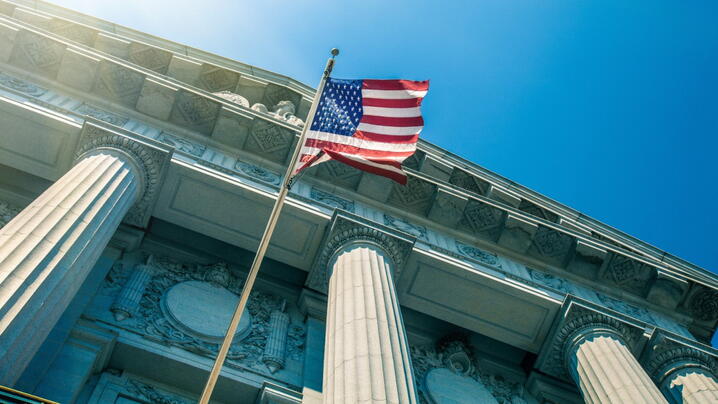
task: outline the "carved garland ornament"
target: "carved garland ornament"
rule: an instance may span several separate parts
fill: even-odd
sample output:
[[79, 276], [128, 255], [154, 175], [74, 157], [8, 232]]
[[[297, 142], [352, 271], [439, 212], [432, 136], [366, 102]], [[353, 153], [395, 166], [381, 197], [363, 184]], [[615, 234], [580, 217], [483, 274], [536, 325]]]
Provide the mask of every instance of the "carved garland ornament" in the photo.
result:
[[125, 222], [141, 227], [145, 226], [151, 213], [151, 208], [157, 198], [162, 178], [165, 172], [171, 156], [171, 151], [167, 148], [141, 142], [132, 138], [115, 133], [86, 122], [75, 155], [77, 162], [85, 154], [93, 150], [104, 148], [118, 149], [124, 152], [134, 159], [136, 164], [142, 172], [140, 180], [143, 185], [140, 196], [125, 217]]

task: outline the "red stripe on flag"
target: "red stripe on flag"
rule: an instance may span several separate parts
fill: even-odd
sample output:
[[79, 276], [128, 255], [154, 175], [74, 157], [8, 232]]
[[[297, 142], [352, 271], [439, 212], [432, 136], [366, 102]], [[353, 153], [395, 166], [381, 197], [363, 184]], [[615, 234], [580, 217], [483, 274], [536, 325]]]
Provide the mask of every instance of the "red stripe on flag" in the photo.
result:
[[392, 80], [380, 80], [364, 79], [362, 87], [363, 89], [382, 90], [405, 90], [426, 91], [429, 87], [429, 81]]
[[305, 146], [320, 149], [326, 151], [332, 151], [341, 152], [360, 155], [370, 157], [407, 157], [413, 154], [415, 150], [407, 151], [386, 151], [362, 148], [354, 146], [336, 143], [328, 141], [311, 138], [306, 139]]
[[[374, 174], [386, 177], [405, 186], [407, 182], [407, 176], [403, 173], [399, 173], [393, 170], [383, 169], [373, 165], [365, 164], [359, 161], [345, 157], [339, 153], [335, 153], [330, 151], [325, 151], [329, 156], [336, 160], [356, 168]], [[378, 163], [382, 165], [386, 163]]]
[[384, 107], [389, 108], [408, 108], [420, 106], [423, 98], [394, 99], [372, 98], [362, 98], [362, 106]]
[[417, 142], [419, 136], [418, 134], [412, 135], [403, 136], [399, 135], [391, 135], [379, 134], [370, 132], [362, 131], [356, 131], [353, 135], [353, 137], [360, 139], [381, 142], [387, 143], [404, 144], [408, 144]]
[[424, 124], [423, 118], [421, 116], [411, 117], [388, 117], [382, 116], [362, 115], [360, 122], [369, 124], [385, 126], [402, 127], [414, 127], [423, 126]]

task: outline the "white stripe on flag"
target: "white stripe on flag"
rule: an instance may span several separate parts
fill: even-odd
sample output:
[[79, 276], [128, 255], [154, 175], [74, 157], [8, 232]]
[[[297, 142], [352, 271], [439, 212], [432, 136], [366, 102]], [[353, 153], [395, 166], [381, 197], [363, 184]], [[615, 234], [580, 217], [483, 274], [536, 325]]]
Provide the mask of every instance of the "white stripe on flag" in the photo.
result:
[[424, 126], [409, 127], [405, 127], [387, 126], [364, 123], [360, 121], [357, 130], [386, 135], [395, 135], [399, 136], [414, 135], [420, 133]]
[[[410, 156], [405, 155], [401, 156], [380, 156], [382, 157], [374, 156], [368, 156], [361, 154], [361, 152], [356, 153], [351, 155], [361, 156], [362, 158], [371, 159], [391, 160], [394, 161], [401, 162]], [[307, 147], [302, 149], [302, 154], [308, 154], [315, 155], [320, 153], [322, 149], [316, 148]], [[342, 152], [336, 152], [349, 156], [349, 154]]]
[[363, 115], [368, 116], [398, 117], [417, 117], [421, 115], [420, 107], [404, 108], [391, 108], [379, 107], [363, 106]]
[[362, 89], [362, 97], [367, 98], [392, 99], [400, 99], [423, 98], [427, 93], [427, 91], [407, 90], [378, 90]]

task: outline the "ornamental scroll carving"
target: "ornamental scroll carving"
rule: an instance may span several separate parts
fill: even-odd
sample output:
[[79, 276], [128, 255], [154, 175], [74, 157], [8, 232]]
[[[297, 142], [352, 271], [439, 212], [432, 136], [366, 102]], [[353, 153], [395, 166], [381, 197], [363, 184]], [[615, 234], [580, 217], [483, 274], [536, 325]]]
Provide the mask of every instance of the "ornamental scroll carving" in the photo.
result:
[[465, 339], [459, 337], [447, 339], [439, 342], [436, 346], [411, 346], [411, 353], [413, 368], [419, 396], [420, 403], [427, 404], [460, 403], [479, 402], [487, 404], [526, 404], [526, 393], [520, 383], [510, 381], [501, 376], [483, 372], [479, 369]]
[[[138, 267], [143, 273], [152, 273], [145, 285], [136, 310], [127, 310], [125, 304], [122, 309], [133, 313], [131, 317], [123, 316], [117, 318], [118, 302], [123, 295], [126, 286], [132, 286], [137, 268], [116, 264], [107, 276], [101, 293], [116, 298], [112, 308], [114, 315], [109, 322], [115, 326], [138, 334], [149, 340], [165, 345], [178, 347], [198, 355], [215, 358], [222, 338], [206, 330], [216, 330], [201, 323], [203, 316], [191, 313], [184, 317], [176, 315], [183, 312], [171, 303], [180, 300], [189, 293], [201, 292], [203, 288], [214, 288], [210, 292], [221, 296], [230, 295], [235, 298], [240, 294], [244, 279], [233, 274], [227, 264], [219, 263], [207, 266], [177, 262], [167, 257], [156, 256]], [[286, 304], [282, 299], [262, 291], [256, 290], [251, 293], [247, 308], [248, 316], [244, 316], [227, 357], [226, 365], [241, 368], [250, 368], [265, 374], [272, 374], [283, 368], [287, 360], [301, 361], [304, 353], [305, 331], [303, 325], [292, 321], [285, 311]], [[227, 328], [223, 322], [218, 326]]]

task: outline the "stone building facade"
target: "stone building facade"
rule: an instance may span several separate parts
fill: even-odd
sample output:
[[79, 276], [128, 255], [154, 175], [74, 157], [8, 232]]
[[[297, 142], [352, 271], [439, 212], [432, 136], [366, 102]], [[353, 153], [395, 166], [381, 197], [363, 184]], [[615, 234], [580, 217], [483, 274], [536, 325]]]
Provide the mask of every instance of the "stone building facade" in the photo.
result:
[[[313, 169], [293, 188], [213, 397], [216, 403], [338, 403], [361, 402], [414, 403], [718, 403], [717, 352], [708, 345], [718, 322], [718, 278], [707, 272], [424, 141], [406, 165], [410, 177], [407, 187], [331, 162]], [[0, 384], [66, 403], [189, 403], [197, 400], [240, 291], [286, 164], [307, 113], [314, 90], [289, 78], [36, 0], [0, 1]]]

